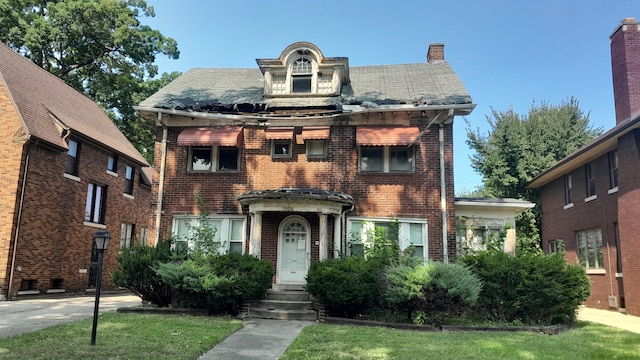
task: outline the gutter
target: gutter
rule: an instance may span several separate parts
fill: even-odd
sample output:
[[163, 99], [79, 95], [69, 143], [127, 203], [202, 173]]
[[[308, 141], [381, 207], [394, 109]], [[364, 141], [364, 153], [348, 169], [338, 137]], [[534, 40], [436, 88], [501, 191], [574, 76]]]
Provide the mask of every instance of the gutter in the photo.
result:
[[158, 196], [155, 224], [155, 245], [157, 246], [159, 242], [160, 238], [161, 221], [163, 202], [164, 185], [166, 169], [166, 163], [167, 143], [168, 131], [167, 126], [163, 123], [162, 118], [162, 113], [158, 111], [157, 116], [158, 123], [160, 123], [162, 127], [161, 157], [160, 168], [160, 174]]
[[441, 206], [442, 228], [443, 259], [444, 264], [449, 262], [448, 249], [447, 215], [446, 198], [446, 186], [445, 171], [444, 148], [444, 127], [443, 123], [439, 123], [439, 140], [440, 174], [440, 180]]

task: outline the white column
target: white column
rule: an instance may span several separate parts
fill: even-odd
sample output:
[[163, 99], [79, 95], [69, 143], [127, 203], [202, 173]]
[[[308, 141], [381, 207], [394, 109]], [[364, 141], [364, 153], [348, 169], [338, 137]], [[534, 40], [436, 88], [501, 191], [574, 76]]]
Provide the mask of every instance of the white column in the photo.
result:
[[334, 220], [334, 225], [333, 244], [334, 242], [333, 257], [337, 259], [340, 255], [342, 251], [341, 224], [341, 216], [339, 215], [335, 215], [333, 216]]
[[261, 257], [261, 245], [262, 223], [262, 211], [256, 211], [255, 213], [251, 213], [251, 224], [250, 235], [249, 254], [255, 256], [259, 258]]
[[319, 260], [322, 261], [328, 259], [328, 240], [327, 236], [328, 232], [328, 228], [327, 215], [323, 213], [318, 213], [320, 219], [319, 224]]

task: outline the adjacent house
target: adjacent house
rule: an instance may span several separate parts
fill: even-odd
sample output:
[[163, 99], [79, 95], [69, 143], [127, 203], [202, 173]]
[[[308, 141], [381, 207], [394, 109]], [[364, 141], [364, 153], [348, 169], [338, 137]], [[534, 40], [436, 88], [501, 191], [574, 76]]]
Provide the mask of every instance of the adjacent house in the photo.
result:
[[[403, 248], [413, 246], [416, 257], [444, 261], [454, 258], [456, 253], [452, 126], [454, 116], [469, 114], [475, 106], [465, 88], [444, 57], [444, 44], [430, 44], [426, 62], [394, 65], [350, 66], [348, 57], [326, 57], [316, 45], [304, 41], [288, 45], [277, 58], [260, 58], [255, 68], [193, 68], [141, 103], [135, 110], [157, 123], [156, 161], [151, 200], [156, 221], [148, 234], [156, 242], [171, 235], [184, 235], [201, 221], [195, 191], [211, 213], [207, 221], [218, 229], [216, 236], [225, 252], [254, 254], [273, 263], [276, 284], [304, 284], [310, 261], [335, 257], [341, 254], [362, 254], [369, 230], [376, 226], [399, 230], [394, 235]], [[179, 241], [177, 246], [189, 246]]]
[[[101, 228], [111, 233], [112, 241], [105, 255], [105, 269], [116, 267], [115, 257], [121, 247], [145, 240], [147, 230], [151, 172], [146, 161], [117, 128], [98, 105], [57, 78], [4, 45], [0, 43], [0, 149], [2, 160], [0, 172], [0, 290], [4, 298], [10, 299], [23, 295], [70, 292], [84, 292], [95, 287], [97, 254], [93, 247], [93, 235]], [[104, 287], [113, 287], [108, 271], [104, 271]]]
[[542, 213], [542, 239], [546, 251], [555, 252], [564, 247], [569, 262], [583, 264], [591, 281], [591, 295], [586, 302], [587, 306], [600, 308], [625, 309], [629, 314], [640, 315], [640, 240], [640, 108], [640, 23], [633, 18], [625, 18], [610, 36], [612, 68], [616, 118], [616, 126], [590, 143], [571, 154], [535, 178], [528, 187], [541, 189]]

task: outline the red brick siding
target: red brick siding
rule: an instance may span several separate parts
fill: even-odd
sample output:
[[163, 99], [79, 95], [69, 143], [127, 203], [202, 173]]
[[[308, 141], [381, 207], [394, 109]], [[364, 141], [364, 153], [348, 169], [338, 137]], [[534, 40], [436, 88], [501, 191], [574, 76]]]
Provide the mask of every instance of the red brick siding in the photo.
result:
[[[263, 128], [257, 127], [246, 127], [243, 131], [244, 140], [241, 152], [240, 170], [236, 173], [219, 173], [197, 174], [187, 173], [188, 149], [176, 146], [177, 136], [183, 128], [170, 127], [168, 133], [165, 184], [160, 238], [167, 237], [173, 215], [198, 212], [193, 193], [197, 189], [201, 194], [213, 214], [242, 214], [243, 210], [237, 200], [237, 196], [248, 191], [294, 187], [308, 187], [339, 191], [352, 195], [357, 203], [351, 216], [408, 217], [428, 219], [429, 258], [442, 260], [442, 225], [440, 205], [440, 179], [438, 133], [437, 126], [423, 133], [416, 149], [414, 174], [364, 174], [358, 172], [358, 152], [355, 142], [355, 126], [332, 126], [327, 159], [306, 159], [305, 146], [293, 143], [291, 159], [271, 159], [270, 141], [266, 139]], [[449, 254], [451, 258], [455, 258], [455, 240], [452, 129], [450, 124], [445, 126], [445, 156], [447, 185], [448, 229]], [[158, 128], [156, 148], [156, 160], [160, 161], [162, 128]], [[158, 179], [154, 179], [152, 202], [154, 211], [157, 205]]]
[[611, 38], [612, 76], [615, 102], [616, 118], [617, 123], [627, 119], [636, 112], [640, 110], [640, 27], [638, 23], [623, 25], [622, 29], [618, 29]]

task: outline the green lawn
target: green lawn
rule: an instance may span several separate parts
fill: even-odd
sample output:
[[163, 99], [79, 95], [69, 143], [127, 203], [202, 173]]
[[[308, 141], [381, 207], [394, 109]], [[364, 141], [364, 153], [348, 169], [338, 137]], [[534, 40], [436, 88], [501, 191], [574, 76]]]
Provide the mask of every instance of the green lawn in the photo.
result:
[[320, 324], [307, 327], [287, 350], [281, 359], [365, 359], [369, 360], [404, 359], [436, 359], [440, 360], [455, 359], [551, 359], [555, 360], [588, 359], [640, 359], [640, 335], [596, 324], [586, 323], [577, 328], [554, 336], [520, 332], [516, 333], [492, 332], [461, 332], [439, 333], [384, 328]]
[[14, 337], [0, 339], [0, 359], [142, 359], [146, 360], [177, 359], [196, 359], [211, 348], [242, 327], [242, 323], [237, 320], [226, 318], [166, 315], [104, 313], [100, 315], [98, 323], [96, 345], [91, 347], [92, 319], [69, 323]]

